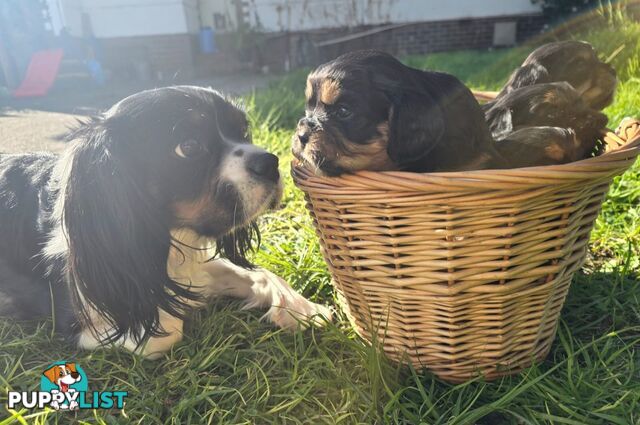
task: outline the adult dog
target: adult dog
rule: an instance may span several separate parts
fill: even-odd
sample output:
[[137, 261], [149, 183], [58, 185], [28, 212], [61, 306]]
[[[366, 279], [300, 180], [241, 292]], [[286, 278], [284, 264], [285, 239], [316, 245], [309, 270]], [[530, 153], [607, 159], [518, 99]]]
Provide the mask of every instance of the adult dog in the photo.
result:
[[[104, 114], [81, 125], [70, 137], [70, 144], [63, 155], [41, 154], [0, 155], [0, 282], [0, 315], [29, 320], [53, 313], [56, 329], [64, 331], [85, 349], [113, 343], [149, 357], [157, 357], [182, 338], [183, 320], [190, 308], [201, 306], [211, 296], [224, 295], [245, 298], [249, 307], [270, 307], [266, 316], [280, 327], [295, 327], [300, 320], [319, 314], [330, 318], [330, 309], [310, 302], [292, 290], [283, 280], [264, 270], [255, 270], [245, 257], [258, 230], [254, 221], [260, 214], [279, 204], [282, 190], [277, 157], [251, 144], [245, 112], [214, 90], [188, 86], [177, 86], [141, 92], [122, 100]], [[229, 260], [210, 260], [219, 252]]]

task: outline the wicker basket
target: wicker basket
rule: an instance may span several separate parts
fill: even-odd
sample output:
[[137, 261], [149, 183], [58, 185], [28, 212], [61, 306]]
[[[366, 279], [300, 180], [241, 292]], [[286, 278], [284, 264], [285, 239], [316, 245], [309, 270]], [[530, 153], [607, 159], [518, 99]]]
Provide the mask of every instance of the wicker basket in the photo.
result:
[[554, 338], [560, 312], [574, 272], [580, 268], [584, 260], [591, 230], [612, 179], [630, 167], [640, 152], [640, 132], [637, 123], [619, 137], [608, 131], [604, 137], [607, 149], [602, 155], [570, 164], [503, 170], [419, 174], [400, 172], [365, 172], [333, 178], [320, 177], [303, 167], [292, 167], [296, 185], [303, 190], [321, 243], [322, 250], [345, 310], [359, 334], [368, 340], [376, 339], [393, 360], [409, 359], [417, 368], [427, 368], [445, 381], [460, 382], [481, 374], [487, 379], [515, 373], [545, 357]]

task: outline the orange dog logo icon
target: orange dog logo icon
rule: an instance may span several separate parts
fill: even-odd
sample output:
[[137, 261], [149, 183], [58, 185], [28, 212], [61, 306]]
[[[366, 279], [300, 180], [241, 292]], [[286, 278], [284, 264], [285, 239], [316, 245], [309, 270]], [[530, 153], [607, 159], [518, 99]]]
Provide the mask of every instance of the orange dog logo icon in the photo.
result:
[[[54, 389], [50, 391], [53, 395], [55, 392], [68, 393], [74, 393], [77, 391], [70, 386], [82, 380], [82, 376], [77, 370], [75, 363], [66, 363], [51, 366], [51, 367], [43, 372], [43, 375], [54, 385], [58, 386], [58, 390]], [[51, 406], [57, 410], [59, 409], [72, 410], [78, 407], [77, 401], [71, 401], [68, 405], [59, 403], [56, 401], [52, 401]]]

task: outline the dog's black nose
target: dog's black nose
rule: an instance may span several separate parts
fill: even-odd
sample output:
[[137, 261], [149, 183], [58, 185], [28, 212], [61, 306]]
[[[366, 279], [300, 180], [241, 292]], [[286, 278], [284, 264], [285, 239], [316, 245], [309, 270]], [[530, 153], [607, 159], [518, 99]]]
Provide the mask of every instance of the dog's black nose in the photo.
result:
[[278, 157], [270, 153], [261, 153], [252, 156], [248, 161], [247, 168], [254, 176], [274, 182], [278, 181], [280, 177], [278, 169], [279, 160]]
[[319, 129], [319, 124], [315, 118], [314, 119], [306, 117], [299, 120], [296, 132], [296, 136], [300, 142], [302, 147], [305, 147], [309, 140], [311, 133]]
[[304, 130], [303, 131], [299, 131], [297, 134], [298, 139], [303, 147], [308, 143], [309, 138], [310, 134], [308, 131]]

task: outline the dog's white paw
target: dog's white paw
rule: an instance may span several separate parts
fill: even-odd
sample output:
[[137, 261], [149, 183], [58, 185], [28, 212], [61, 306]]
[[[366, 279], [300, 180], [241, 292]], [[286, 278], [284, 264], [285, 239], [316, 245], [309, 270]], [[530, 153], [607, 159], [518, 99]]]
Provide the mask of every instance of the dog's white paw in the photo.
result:
[[304, 329], [310, 325], [322, 326], [333, 319], [333, 310], [326, 306], [314, 303], [298, 295], [294, 297], [288, 297], [282, 294], [278, 304], [271, 307], [265, 316], [278, 327], [285, 329], [294, 330], [299, 326]]

